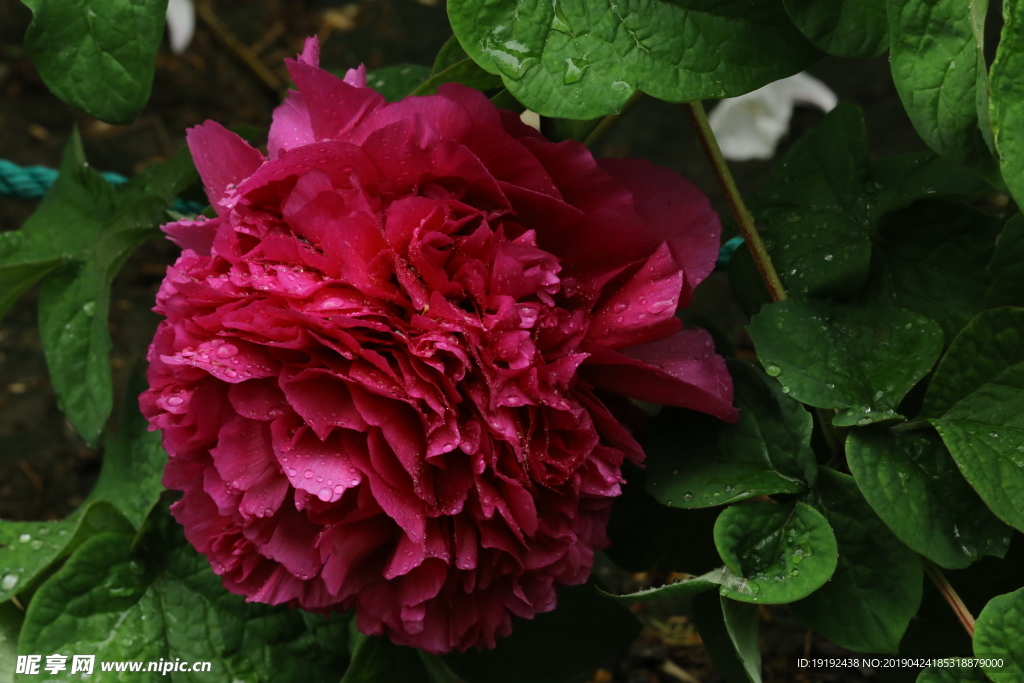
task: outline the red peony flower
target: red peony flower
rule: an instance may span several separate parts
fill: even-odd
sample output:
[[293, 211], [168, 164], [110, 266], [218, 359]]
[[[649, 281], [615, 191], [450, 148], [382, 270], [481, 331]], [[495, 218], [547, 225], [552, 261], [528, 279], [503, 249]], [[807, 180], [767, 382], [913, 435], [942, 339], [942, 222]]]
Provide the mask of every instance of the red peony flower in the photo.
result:
[[714, 265], [721, 227], [705, 196], [675, 173], [638, 160], [599, 160], [578, 142], [551, 143], [476, 91], [450, 83], [434, 95], [389, 104], [366, 85], [362, 67], [340, 79], [318, 68], [318, 44], [313, 39], [289, 69], [298, 89], [274, 112], [268, 158], [213, 121], [191, 129], [187, 138], [217, 218], [168, 224], [164, 229], [185, 251], [167, 273], [154, 308], [165, 317], [149, 350], [149, 389], [140, 397], [142, 408], [170, 456], [163, 483], [184, 493], [172, 509], [191, 543], [206, 556], [229, 590], [257, 601], [323, 611], [354, 606], [359, 630], [436, 653], [495, 645], [496, 638], [511, 633], [511, 615], [528, 618], [556, 607], [556, 586], [583, 583], [591, 570], [594, 551], [607, 545], [605, 529], [612, 501], [620, 492], [622, 460], [641, 461], [644, 453], [609, 408], [622, 397], [682, 406], [734, 420], [731, 380], [706, 331], [682, 328], [674, 314]]

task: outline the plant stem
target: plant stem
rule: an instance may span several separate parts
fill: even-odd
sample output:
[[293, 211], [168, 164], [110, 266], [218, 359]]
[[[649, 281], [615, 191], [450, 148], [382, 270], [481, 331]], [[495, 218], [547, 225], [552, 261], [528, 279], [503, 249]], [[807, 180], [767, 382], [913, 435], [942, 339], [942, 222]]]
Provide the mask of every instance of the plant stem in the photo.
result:
[[773, 301], [780, 301], [788, 298], [757, 230], [754, 221], [741, 196], [709, 124], [702, 102], [698, 100], [685, 104], [687, 108], [701, 144], [727, 197], [738, 225], [756, 265]]
[[588, 147], [606, 134], [619, 120], [625, 116], [646, 96], [641, 90], [637, 90], [627, 101], [619, 113], [605, 116], [597, 125], [586, 137], [582, 143]]
[[975, 620], [939, 567], [923, 556], [924, 569], [943, 597], [950, 606], [963, 626], [969, 637], [973, 639], [975, 627]]

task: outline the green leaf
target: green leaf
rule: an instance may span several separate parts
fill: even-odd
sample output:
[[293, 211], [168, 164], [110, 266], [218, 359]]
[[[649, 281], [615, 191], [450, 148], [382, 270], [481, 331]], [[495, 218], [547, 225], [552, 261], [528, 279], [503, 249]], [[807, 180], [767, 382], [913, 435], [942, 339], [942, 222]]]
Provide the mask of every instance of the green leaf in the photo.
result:
[[[94, 445], [103, 429], [112, 406], [112, 388], [108, 354], [111, 347], [107, 320], [110, 285], [127, 256], [143, 241], [156, 233], [155, 226], [165, 218], [167, 208], [181, 189], [195, 179], [195, 170], [185, 152], [164, 164], [156, 164], [117, 192], [96, 172], [87, 168], [77, 131], [68, 143], [58, 178], [38, 208], [19, 232], [0, 239], [0, 267], [10, 272], [33, 271], [36, 278], [46, 275], [41, 285], [39, 323], [43, 347], [58, 403], [84, 441]], [[15, 290], [25, 291], [24, 280]]]
[[865, 294], [865, 302], [904, 308], [931, 318], [942, 327], [946, 340], [951, 341], [964, 326], [983, 309], [991, 278], [984, 268], [993, 257], [998, 220], [967, 205], [943, 201], [920, 201], [907, 208], [889, 214], [881, 223], [881, 240], [876, 249], [871, 281]]
[[[27, 291], [35, 284], [62, 264], [61, 258], [52, 258], [33, 261], [0, 265], [0, 321], [18, 298]], [[0, 234], [0, 262], [7, 260], [9, 254], [14, 250], [10, 243], [16, 241], [9, 238], [18, 236], [17, 233], [8, 232]]]
[[1011, 530], [994, 516], [962, 476], [949, 452], [935, 433], [917, 431], [894, 434], [886, 430], [865, 429], [852, 431], [847, 438], [846, 449], [849, 467], [867, 501], [889, 528], [909, 547], [947, 569], [965, 568], [984, 555], [1004, 556], [1010, 540]]
[[138, 530], [156, 504], [164, 490], [161, 481], [167, 456], [162, 447], [160, 431], [149, 431], [149, 424], [138, 408], [138, 397], [147, 387], [144, 368], [140, 366], [134, 372], [126, 394], [116, 432], [107, 436], [104, 440], [103, 467], [96, 484], [89, 496], [89, 500], [106, 500], [114, 504], [131, 524]]
[[403, 99], [430, 77], [431, 73], [430, 67], [410, 64], [401, 64], [367, 71], [367, 85], [385, 97], [390, 103]]
[[838, 545], [838, 565], [830, 580], [810, 596], [791, 605], [795, 613], [813, 630], [838, 645], [856, 651], [875, 653], [894, 653], [898, 651], [900, 640], [919, 607], [922, 595], [923, 571], [919, 556], [894, 536], [867, 504], [852, 477], [825, 468], [821, 471], [817, 489]]
[[976, 620], [973, 646], [975, 656], [980, 659], [987, 659], [993, 654], [1005, 660], [1002, 669], [985, 667], [985, 672], [994, 683], [1012, 683], [1019, 680], [1020, 673], [1024, 670], [1024, 587], [1012, 593], [993, 598], [982, 611]]
[[948, 412], [960, 401], [996, 378], [1001, 372], [1024, 362], [1024, 308], [1001, 308], [983, 312], [968, 324], [965, 328], [953, 341], [948, 351], [939, 364], [925, 396], [922, 412], [923, 417], [938, 417]]
[[988, 0], [887, 0], [891, 42], [890, 62], [895, 85], [909, 117], [920, 135], [933, 150], [988, 176], [999, 176], [985, 137], [988, 133], [987, 94], [988, 86], [983, 47], [983, 32]]
[[640, 590], [632, 593], [617, 595], [598, 589], [599, 593], [627, 605], [639, 602], [653, 602], [670, 599], [680, 599], [690, 597], [725, 586], [736, 587], [743, 582], [728, 567], [724, 566], [700, 576], [694, 576], [668, 584]]
[[1024, 306], [1024, 214], [1018, 213], [1007, 221], [999, 237], [994, 256], [987, 268], [992, 277], [992, 283], [986, 297], [985, 308], [992, 308], [1004, 306]]
[[1002, 175], [1018, 204], [1024, 204], [1024, 4], [1018, 0], [1006, 0], [1003, 4], [1003, 26], [1000, 40], [990, 74], [990, 118], [994, 144], [998, 154]]
[[815, 509], [803, 503], [785, 504], [749, 501], [729, 507], [723, 511], [716, 522], [714, 532], [716, 545], [725, 564], [733, 573], [745, 580], [737, 586], [722, 586], [721, 595], [741, 601], [768, 604], [788, 603], [806, 597], [825, 583], [836, 569], [837, 557], [836, 539], [826, 519]]
[[901, 417], [895, 412], [900, 400], [933, 366], [942, 348], [943, 335], [938, 325], [927, 318], [903, 309], [855, 307], [816, 300], [788, 300], [762, 307], [748, 328], [760, 359], [768, 374], [776, 377], [785, 392], [804, 403], [821, 408], [841, 409], [832, 422], [838, 426], [862, 425]]
[[869, 273], [871, 249], [869, 212], [877, 192], [871, 173], [863, 116], [854, 105], [840, 104], [820, 124], [799, 139], [783, 157], [769, 184], [758, 194], [753, 203], [763, 229], [765, 245], [787, 292], [817, 297], [850, 296], [859, 291]]
[[986, 676], [980, 667], [933, 667], [923, 670], [917, 679], [916, 683], [990, 683], [990, 679]]
[[17, 657], [17, 643], [23, 620], [23, 613], [13, 603], [9, 602], [0, 602], [0, 683], [13, 683], [14, 679]]
[[758, 614], [756, 606], [711, 594], [698, 596], [693, 603], [693, 616], [704, 646], [727, 683], [761, 683], [761, 657], [758, 645]]
[[972, 321], [955, 340], [937, 369], [925, 398], [922, 414], [935, 426], [966, 479], [999, 518], [1018, 529], [1024, 529], [1024, 308], [1000, 308], [984, 312]]
[[376, 683], [384, 681], [436, 681], [426, 670], [416, 648], [393, 645], [387, 637], [357, 634], [351, 641], [352, 659], [340, 683]]
[[25, 45], [39, 74], [51, 91], [63, 100], [106, 122], [117, 124], [129, 124], [138, 116], [149, 98], [153, 80], [156, 56], [162, 36], [167, 0], [108, 0], [101, 2], [86, 0], [35, 0], [30, 6], [34, 16], [25, 36]]
[[873, 167], [876, 183], [880, 185], [874, 214], [880, 216], [923, 198], [943, 198], [965, 200], [977, 198], [991, 191], [991, 186], [976, 175], [940, 156], [931, 151], [889, 156], [878, 161]]
[[935, 426], [967, 480], [999, 518], [1018, 529], [1024, 530], [1024, 363], [1019, 363], [1000, 374], [960, 401], [941, 418], [933, 418], [929, 421]]
[[[137, 661], [176, 660], [212, 662], [212, 671], [194, 676], [188, 673], [171, 672], [170, 681], [230, 680], [287, 682], [336, 679], [344, 664], [344, 657], [319, 647], [316, 633], [308, 629], [302, 613], [283, 605], [276, 607], [252, 603], [225, 591], [207, 563], [182, 537], [180, 529], [163, 512], [157, 522], [158, 531], [135, 548], [131, 535], [101, 534], [85, 542], [63, 567], [39, 588], [28, 608], [19, 647], [25, 653], [95, 653], [97, 661], [128, 660]], [[102, 672], [98, 664], [91, 679], [101, 682], [121, 680], [117, 672]]]
[[71, 553], [88, 538], [103, 532], [133, 533], [134, 529], [114, 506], [104, 500], [85, 504], [66, 519], [58, 522], [13, 522], [7, 521], [0, 523], [0, 602], [31, 589], [39, 577], [51, 566]]
[[884, 0], [785, 0], [786, 9], [793, 22], [807, 39], [827, 53], [842, 57], [857, 57], [866, 58], [876, 56], [888, 49], [888, 20]]
[[800, 403], [785, 395], [777, 383], [749, 364], [739, 361], [729, 361], [729, 368], [734, 380], [735, 402], [741, 413], [737, 424], [728, 424], [686, 411], [664, 409], [659, 417], [652, 421], [647, 463], [647, 492], [663, 504], [683, 508], [698, 508], [724, 504], [766, 494], [803, 492], [815, 477], [816, 463], [810, 444], [812, 418]]
[[752, 3], [714, 0], [641, 0], [630, 5], [582, 0], [498, 0], [488, 3], [454, 0], [448, 4], [449, 17], [456, 36], [469, 55], [488, 72], [501, 75], [503, 83], [520, 102], [543, 116], [586, 120], [618, 112], [637, 88], [662, 100], [677, 102], [739, 95], [800, 71], [821, 57], [821, 53], [802, 37], [785, 13], [780, 0]]
[[471, 59], [466, 58], [431, 76], [410, 94], [419, 96], [435, 94], [441, 85], [451, 82], [458, 83], [481, 91], [496, 90], [502, 87], [501, 79], [485, 71]]
[[558, 605], [555, 611], [541, 614], [530, 620], [516, 620], [511, 635], [501, 640], [496, 649], [447, 654], [443, 658], [453, 672], [470, 683], [564, 683], [574, 676], [589, 670], [628, 647], [640, 632], [640, 623], [627, 609], [602, 597], [589, 585], [562, 588], [558, 594]]
[[469, 56], [459, 42], [456, 36], [452, 35], [444, 44], [439, 51], [431, 68], [430, 75], [435, 75], [443, 71], [456, 63], [468, 58]]

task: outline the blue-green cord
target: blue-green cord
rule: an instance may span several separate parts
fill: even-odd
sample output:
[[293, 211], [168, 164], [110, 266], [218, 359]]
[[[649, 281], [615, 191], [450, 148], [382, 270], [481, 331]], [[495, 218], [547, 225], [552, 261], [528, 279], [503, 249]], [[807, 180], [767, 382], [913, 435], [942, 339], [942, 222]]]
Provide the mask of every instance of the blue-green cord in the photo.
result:
[[[59, 171], [41, 166], [20, 166], [9, 161], [0, 159], [0, 196], [32, 200], [41, 199], [55, 181]], [[197, 214], [203, 212], [204, 206], [199, 203], [178, 198], [171, 209], [182, 214]], [[127, 182], [127, 178], [116, 173], [104, 172], [101, 176], [113, 185]]]
[[[58, 171], [40, 166], [31, 166], [23, 167], [6, 160], [0, 160], [0, 195], [24, 199], [41, 199], [58, 176]], [[734, 237], [722, 245], [716, 264], [717, 268], [728, 268], [732, 255], [743, 242], [742, 237]], [[197, 214], [202, 212], [204, 207], [198, 203], [178, 198], [172, 209], [180, 214]], [[101, 174], [111, 184], [125, 183], [128, 179], [118, 174], [106, 172]]]

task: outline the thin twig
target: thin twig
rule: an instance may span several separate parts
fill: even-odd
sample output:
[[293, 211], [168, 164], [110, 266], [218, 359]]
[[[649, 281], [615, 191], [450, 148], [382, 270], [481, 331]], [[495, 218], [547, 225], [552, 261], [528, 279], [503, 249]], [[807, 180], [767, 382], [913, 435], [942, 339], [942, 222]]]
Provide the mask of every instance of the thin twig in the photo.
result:
[[708, 121], [703, 105], [699, 100], [685, 104], [702, 146], [728, 199], [741, 232], [754, 260], [756, 266], [774, 302], [786, 299], [787, 295], [758, 232], [753, 219], [740, 194]]
[[587, 136], [582, 143], [588, 147], [605, 135], [617, 122], [635, 108], [638, 103], [646, 96], [641, 90], [637, 90], [627, 101], [619, 113], [605, 116]]
[[946, 578], [939, 567], [926, 558], [922, 557], [924, 568], [929, 577], [954, 612], [970, 638], [973, 638], [975, 627], [975, 620], [955, 590]]
[[196, 12], [199, 17], [207, 26], [216, 38], [238, 58], [270, 89], [277, 95], [281, 95], [284, 91], [286, 86], [260, 59], [254, 52], [243, 43], [237, 37], [228, 27], [223, 24], [206, 2], [198, 2], [196, 6]]

